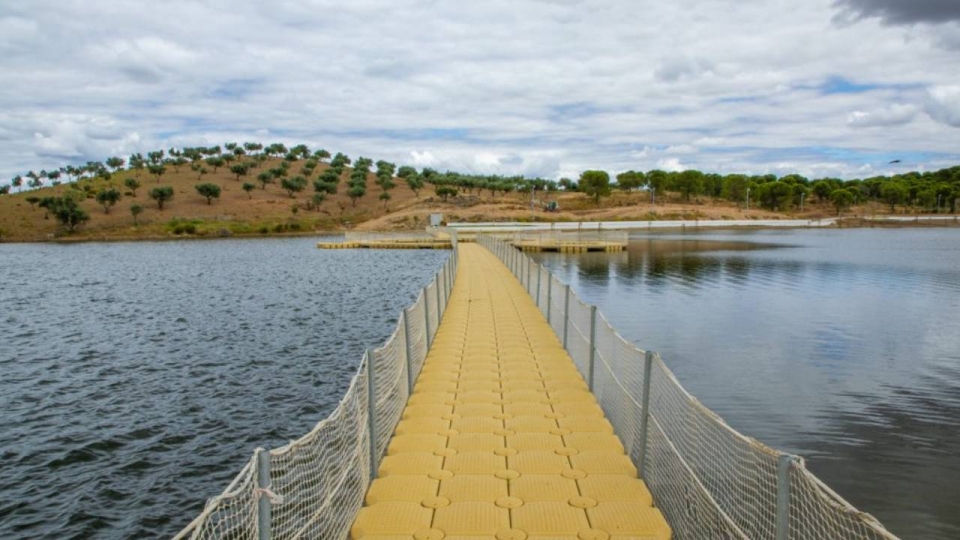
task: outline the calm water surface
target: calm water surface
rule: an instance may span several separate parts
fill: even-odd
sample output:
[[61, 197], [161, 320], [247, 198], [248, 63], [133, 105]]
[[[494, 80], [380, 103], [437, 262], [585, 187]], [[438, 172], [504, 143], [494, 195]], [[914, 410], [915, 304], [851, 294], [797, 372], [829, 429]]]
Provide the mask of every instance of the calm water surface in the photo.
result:
[[960, 231], [949, 229], [860, 230], [723, 232], [633, 235], [627, 252], [618, 254], [540, 255], [541, 259], [588, 302], [597, 304], [626, 339], [658, 351], [686, 388], [740, 431], [779, 448], [805, 456], [811, 470], [861, 510], [874, 514], [893, 532], [905, 538], [960, 539]]
[[444, 251], [317, 250], [312, 239], [58, 245], [0, 245], [0, 538], [147, 538], [172, 536], [199, 513], [206, 499], [219, 493], [258, 447], [278, 446], [305, 433], [338, 403], [366, 347], [380, 344], [389, 336], [401, 308], [411, 303], [449, 254]]

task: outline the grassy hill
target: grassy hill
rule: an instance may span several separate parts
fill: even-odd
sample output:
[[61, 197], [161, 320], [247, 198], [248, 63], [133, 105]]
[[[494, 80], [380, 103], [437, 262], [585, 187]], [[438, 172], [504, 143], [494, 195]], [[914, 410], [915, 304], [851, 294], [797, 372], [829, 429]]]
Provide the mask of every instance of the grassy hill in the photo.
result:
[[[83, 239], [98, 238], [159, 238], [190, 234], [198, 236], [259, 235], [336, 230], [369, 220], [417, 203], [416, 196], [401, 179], [390, 192], [391, 199], [386, 205], [378, 198], [382, 190], [374, 183], [374, 174], [368, 174], [367, 194], [354, 203], [347, 195], [346, 183], [341, 181], [336, 194], [328, 196], [318, 208], [307, 209], [315, 190], [311, 186], [291, 196], [277, 184], [267, 184], [264, 189], [256, 180], [257, 174], [279, 164], [280, 158], [270, 158], [240, 180], [224, 166], [205, 175], [201, 179], [187, 166], [181, 166], [178, 172], [172, 167], [158, 180], [146, 170], [122, 170], [112, 175], [110, 179], [96, 178], [0, 196], [0, 233], [6, 241], [41, 241], [58, 237]], [[59, 197], [68, 193], [80, 196], [80, 206], [89, 213], [90, 219], [69, 235], [64, 234], [63, 227], [43, 209], [29, 203], [28, 198]], [[122, 192], [122, 199], [107, 212], [95, 199], [96, 192], [112, 186]], [[174, 197], [161, 209], [148, 195], [150, 189], [159, 186], [173, 187]], [[220, 196], [209, 203], [194, 187], [201, 183], [213, 183], [221, 187]], [[124, 185], [124, 178], [136, 178], [142, 185], [134, 193]], [[135, 222], [129, 208], [135, 204], [145, 208]], [[321, 163], [308, 180], [315, 179], [329, 166]], [[255, 184], [256, 188], [248, 193], [242, 189], [243, 182]], [[410, 226], [423, 226], [424, 213]]]
[[[312, 234], [350, 229], [369, 230], [396, 230], [423, 229], [430, 213], [443, 213], [447, 221], [556, 221], [702, 219], [778, 219], [828, 217], [836, 213], [831, 203], [816, 203], [809, 197], [804, 212], [755, 209], [745, 210], [733, 202], [711, 197], [695, 197], [688, 202], [678, 193], [665, 193], [654, 206], [645, 191], [615, 191], [598, 203], [581, 192], [537, 192], [537, 200], [532, 206], [530, 193], [494, 192], [487, 189], [460, 189], [458, 194], [441, 199], [430, 183], [415, 193], [402, 178], [396, 178], [385, 205], [374, 172], [367, 173], [366, 194], [355, 201], [348, 196], [347, 180], [354, 169], [344, 168], [336, 193], [328, 196], [318, 207], [312, 207], [313, 181], [331, 166], [321, 161], [307, 177], [307, 188], [292, 196], [277, 183], [262, 188], [256, 176], [280, 165], [281, 157], [268, 157], [240, 179], [224, 165], [200, 178], [188, 165], [172, 166], [158, 179], [146, 169], [122, 169], [106, 178], [98, 177], [0, 196], [0, 241], [137, 239]], [[44, 197], [61, 197], [69, 193], [89, 215], [89, 220], [70, 233], [35, 202]], [[107, 212], [96, 200], [96, 193], [111, 186], [121, 191], [122, 199]], [[887, 213], [886, 205], [873, 201], [848, 209], [847, 215], [871, 215]], [[148, 195], [150, 188], [169, 185], [175, 196], [161, 208]], [[195, 190], [200, 182], [220, 185], [221, 195], [210, 203]], [[558, 201], [560, 211], [544, 212], [541, 202]], [[128, 177], [141, 183], [135, 194], [123, 184]], [[136, 222], [130, 211], [132, 204], [144, 207]], [[257, 187], [248, 193], [242, 189], [243, 183], [252, 183]]]

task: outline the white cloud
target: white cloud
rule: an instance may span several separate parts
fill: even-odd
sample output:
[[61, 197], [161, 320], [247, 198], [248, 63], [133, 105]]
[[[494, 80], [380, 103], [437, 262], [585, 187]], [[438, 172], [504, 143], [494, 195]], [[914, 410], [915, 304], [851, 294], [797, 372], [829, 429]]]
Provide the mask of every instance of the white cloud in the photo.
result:
[[926, 110], [934, 120], [956, 128], [960, 126], [960, 86], [953, 85], [949, 86], [937, 86], [930, 89]]
[[895, 126], [905, 124], [911, 121], [916, 117], [918, 110], [916, 106], [909, 104], [893, 104], [888, 107], [870, 112], [854, 111], [848, 115], [847, 123], [853, 127], [878, 127]]
[[695, 154], [698, 152], [698, 148], [692, 145], [688, 144], [680, 144], [678, 145], [672, 145], [667, 147], [664, 151], [664, 153], [671, 154]]
[[656, 69], [654, 74], [656, 78], [668, 82], [675, 82], [686, 77], [695, 77], [709, 72], [713, 67], [712, 63], [708, 60], [703, 58], [693, 58], [682, 56], [672, 56], [672, 57], [661, 60]]
[[681, 163], [678, 158], [667, 158], [657, 161], [657, 168], [665, 171], [672, 172], [678, 172], [691, 168]]
[[[825, 171], [834, 176], [855, 176], [869, 155], [897, 152], [929, 153], [928, 168], [960, 160], [955, 142], [960, 121], [955, 74], [960, 72], [960, 56], [942, 45], [957, 34], [952, 26], [890, 26], [873, 17], [842, 26], [833, 23], [833, 0], [743, 2], [649, 1], [437, 3], [431, 0], [259, 2], [216, 0], [173, 0], [163, 3], [116, 0], [6, 0], [0, 4], [0, 70], [6, 75], [0, 94], [0, 176], [161, 147], [256, 139], [307, 144], [414, 165], [485, 173], [560, 176], [591, 168], [611, 170], [690, 167], [722, 171], [779, 172], [778, 164], [788, 163], [802, 171]], [[817, 86], [839, 78], [867, 87], [853, 92], [825, 92]], [[897, 129], [849, 129], [884, 125]]]
[[703, 138], [696, 139], [693, 143], [694, 146], [718, 146], [723, 144], [726, 139], [722, 137], [701, 137]]

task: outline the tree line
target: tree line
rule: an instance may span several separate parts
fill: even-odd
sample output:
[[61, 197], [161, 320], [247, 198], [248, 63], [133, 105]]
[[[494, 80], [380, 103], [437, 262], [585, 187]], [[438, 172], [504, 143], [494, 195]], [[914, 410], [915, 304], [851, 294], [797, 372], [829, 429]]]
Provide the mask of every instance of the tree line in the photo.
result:
[[[116, 156], [104, 160], [17, 175], [6, 185], [0, 186], [0, 195], [69, 182], [75, 189], [59, 197], [26, 197], [27, 203], [44, 209], [71, 231], [90, 218], [79, 202], [85, 198], [95, 199], [107, 214], [124, 196], [113, 180], [123, 175], [122, 184], [134, 198], [142, 182], [128, 173], [144, 173], [155, 180], [147, 193], [161, 211], [174, 197], [174, 188], [159, 184], [170, 170], [196, 173], [196, 193], [210, 204], [222, 194], [220, 185], [203, 181], [205, 176], [225, 169], [252, 199], [252, 191], [276, 184], [292, 198], [312, 187], [314, 192], [307, 202], [307, 209], [317, 209], [345, 183], [345, 193], [353, 206], [368, 193], [368, 179], [372, 173], [378, 199], [387, 207], [398, 181], [406, 183], [418, 198], [428, 183], [444, 202], [461, 194], [524, 194], [562, 191], [583, 193], [598, 203], [615, 190], [648, 193], [653, 204], [668, 198], [691, 203], [706, 198], [730, 201], [746, 207], [756, 206], [780, 212], [802, 207], [812, 201], [832, 204], [839, 213], [853, 205], [873, 201], [889, 205], [891, 213], [903, 206], [923, 211], [957, 213], [960, 196], [960, 166], [929, 172], [915, 172], [850, 180], [834, 178], [810, 179], [796, 173], [785, 176], [705, 173], [697, 170], [674, 171], [625, 171], [613, 176], [602, 170], [585, 170], [578, 179], [551, 179], [516, 176], [462, 174], [452, 171], [441, 172], [429, 167], [419, 169], [364, 157], [353, 159], [342, 153], [332, 154], [324, 149], [312, 150], [305, 144], [288, 147], [282, 143], [245, 142], [211, 146], [186, 147], [132, 154], [127, 158]], [[80, 180], [105, 179], [108, 185], [95, 192], [88, 184], [78, 188]], [[135, 203], [129, 208], [135, 222], [145, 208]], [[320, 162], [327, 165], [318, 173]]]

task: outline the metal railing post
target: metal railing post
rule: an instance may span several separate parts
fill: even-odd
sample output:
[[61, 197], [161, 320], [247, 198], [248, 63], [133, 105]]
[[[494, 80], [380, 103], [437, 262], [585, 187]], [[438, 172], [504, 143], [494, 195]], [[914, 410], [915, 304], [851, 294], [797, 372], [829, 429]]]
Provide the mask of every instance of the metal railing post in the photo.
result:
[[441, 296], [440, 278], [438, 274], [435, 279], [435, 287], [437, 303], [436, 309], [437, 317], [437, 331], [439, 329], [440, 320], [442, 316]]
[[446, 293], [445, 274], [442, 268], [437, 274], [436, 278], [438, 297], [438, 313], [441, 318], [446, 306]]
[[449, 298], [452, 292], [454, 277], [452, 258], [447, 265], [447, 300], [449, 303]]
[[642, 407], [640, 433], [640, 447], [638, 472], [641, 479], [645, 479], [645, 467], [647, 450], [649, 411], [649, 406], [653, 353], [646, 350], [644, 360], [644, 375], [641, 405]]
[[[270, 540], [272, 533], [271, 500], [264, 491], [260, 491], [258, 505], [258, 534], [259, 540]], [[257, 448], [258, 462], [258, 468], [257, 485], [260, 490], [266, 490], [270, 488], [270, 452], [262, 448]]]
[[532, 291], [530, 289], [532, 279], [531, 275], [532, 271], [532, 266], [531, 261], [528, 257], [524, 257], [524, 261], [526, 266], [526, 279], [525, 288], [528, 294], [531, 294]]
[[551, 276], [548, 271], [547, 279], [548, 291], [547, 289], [546, 312], [546, 317], [548, 324], [552, 328], [551, 320], [552, 288], [552, 281]]
[[427, 289], [425, 286], [422, 290], [424, 305], [424, 318], [425, 326], [424, 330], [425, 340], [428, 350], [430, 347], [432, 342], [431, 340], [429, 318], [429, 303], [428, 298]]
[[408, 395], [412, 394], [414, 383], [414, 376], [412, 372], [412, 349], [409, 318], [407, 309], [402, 309], [402, 315], [405, 344], [405, 356], [407, 376]]
[[787, 540], [789, 536], [789, 516], [790, 494], [790, 480], [789, 469], [793, 456], [787, 454], [779, 455], [778, 461], [777, 474], [777, 498], [776, 519], [775, 540]]
[[375, 371], [373, 366], [374, 358], [372, 349], [367, 349], [366, 354], [368, 385], [368, 427], [370, 443], [370, 470], [371, 478], [376, 478], [377, 466], [376, 406], [375, 399]]
[[541, 263], [536, 266], [537, 270], [536, 291], [536, 306], [540, 309], [541, 301], [541, 283], [542, 279], [543, 267]]
[[597, 308], [596, 306], [591, 306], [590, 340], [588, 371], [588, 386], [590, 391], [594, 392], [594, 378], [595, 364], [596, 342], [596, 330]]
[[564, 311], [564, 323], [562, 341], [563, 346], [565, 350], [567, 350], [568, 338], [569, 314], [570, 286], [566, 284], [565, 288]]

